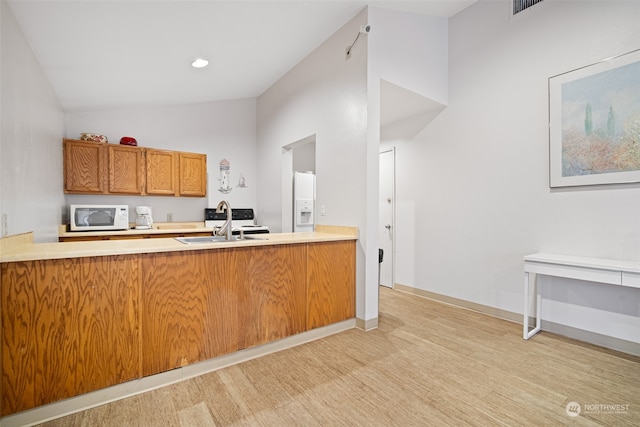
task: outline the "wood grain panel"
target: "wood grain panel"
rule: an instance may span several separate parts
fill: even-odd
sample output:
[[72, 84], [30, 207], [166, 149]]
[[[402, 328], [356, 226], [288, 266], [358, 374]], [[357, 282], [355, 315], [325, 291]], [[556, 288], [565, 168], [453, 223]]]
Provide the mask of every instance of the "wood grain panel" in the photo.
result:
[[193, 196], [202, 197], [206, 196], [206, 178], [207, 174], [206, 163], [206, 154], [188, 153], [181, 152], [179, 155], [179, 171], [180, 175], [179, 184], [179, 192], [181, 196]]
[[64, 190], [68, 193], [102, 193], [106, 191], [105, 173], [106, 167], [106, 159], [107, 153], [105, 144], [71, 140], [63, 140], [64, 148]]
[[76, 393], [83, 393], [141, 377], [140, 366], [140, 312], [139, 261], [137, 256], [123, 256], [121, 257], [99, 257], [82, 259], [82, 283], [75, 283], [78, 296], [76, 309], [78, 322], [74, 331], [78, 345], [78, 357], [76, 365], [72, 368], [76, 373]]
[[250, 262], [251, 248], [235, 248], [208, 252], [210, 257], [208, 261], [211, 271], [210, 275], [211, 283], [208, 291], [206, 331], [207, 357], [210, 358], [233, 352], [239, 349], [240, 332], [244, 325], [240, 321], [240, 306], [245, 303], [249, 280], [247, 266]]
[[2, 264], [1, 314], [2, 318], [2, 414], [6, 415], [139, 377], [139, 330], [138, 305], [139, 293], [137, 260], [131, 256], [36, 261]]
[[177, 152], [153, 149], [146, 149], [146, 193], [160, 195], [178, 195], [178, 189], [177, 184], [178, 176], [178, 167]]
[[145, 375], [161, 372], [238, 350], [238, 318], [239, 288], [245, 281], [250, 250], [240, 248], [210, 251], [183, 252], [147, 255], [142, 260], [143, 280], [143, 371]]
[[355, 241], [323, 242], [308, 245], [307, 284], [307, 317], [306, 328], [310, 329], [327, 325], [355, 317]]
[[108, 157], [109, 165], [109, 193], [137, 194], [142, 194], [144, 189], [145, 176], [144, 149], [136, 147], [124, 146], [110, 144]]
[[201, 252], [187, 256], [184, 252], [151, 254], [142, 258], [143, 277], [142, 282], [143, 318], [143, 375], [148, 375], [172, 369], [206, 359], [203, 339], [205, 332], [204, 321], [207, 309], [206, 290], [206, 282], [209, 271]]
[[250, 283], [246, 303], [242, 305], [245, 332], [242, 338], [241, 348], [249, 347], [282, 338], [305, 330], [305, 311], [306, 291], [305, 287], [306, 267], [306, 245], [277, 245], [275, 246], [252, 248], [251, 257], [248, 271]]

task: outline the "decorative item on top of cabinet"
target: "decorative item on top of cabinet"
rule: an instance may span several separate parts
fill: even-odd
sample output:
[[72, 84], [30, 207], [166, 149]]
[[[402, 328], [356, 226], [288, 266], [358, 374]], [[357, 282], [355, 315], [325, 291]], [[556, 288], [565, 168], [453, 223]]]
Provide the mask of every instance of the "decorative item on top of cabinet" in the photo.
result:
[[103, 143], [108, 143], [108, 139], [106, 136], [98, 134], [92, 133], [81, 133], [80, 136], [80, 140], [85, 141], [89, 141]]

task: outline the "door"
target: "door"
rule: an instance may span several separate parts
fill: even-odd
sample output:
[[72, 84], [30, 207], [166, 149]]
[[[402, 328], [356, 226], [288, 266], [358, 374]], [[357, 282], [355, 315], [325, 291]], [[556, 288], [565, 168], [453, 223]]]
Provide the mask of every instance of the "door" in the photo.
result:
[[108, 188], [110, 193], [135, 194], [142, 194], [144, 191], [144, 183], [145, 179], [144, 170], [144, 153], [143, 148], [110, 144], [108, 151], [109, 179], [109, 184]]
[[395, 195], [395, 149], [380, 152], [379, 159], [379, 246], [383, 251], [383, 261], [379, 266], [380, 272], [379, 285], [394, 288], [394, 274], [393, 269], [394, 263], [393, 259], [394, 253], [393, 245], [394, 241], [394, 217]]
[[75, 140], [64, 139], [64, 193], [94, 194], [106, 193], [106, 186], [105, 171], [107, 163], [107, 144]]
[[173, 151], [154, 149], [146, 149], [146, 193], [150, 195], [159, 195], [178, 196], [178, 170], [179, 166], [178, 161], [178, 153]]
[[185, 196], [206, 197], [206, 181], [207, 177], [206, 154], [179, 152], [179, 180], [178, 180], [180, 196]]

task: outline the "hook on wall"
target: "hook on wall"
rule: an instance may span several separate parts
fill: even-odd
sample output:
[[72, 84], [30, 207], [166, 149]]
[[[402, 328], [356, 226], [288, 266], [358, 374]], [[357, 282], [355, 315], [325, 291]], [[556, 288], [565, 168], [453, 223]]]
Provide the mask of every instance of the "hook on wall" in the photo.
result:
[[356, 37], [352, 43], [352, 44], [347, 47], [346, 50], [346, 58], [349, 59], [351, 54], [351, 50], [357, 41], [361, 34], [367, 35], [370, 31], [371, 28], [370, 25], [366, 25], [361, 27]]

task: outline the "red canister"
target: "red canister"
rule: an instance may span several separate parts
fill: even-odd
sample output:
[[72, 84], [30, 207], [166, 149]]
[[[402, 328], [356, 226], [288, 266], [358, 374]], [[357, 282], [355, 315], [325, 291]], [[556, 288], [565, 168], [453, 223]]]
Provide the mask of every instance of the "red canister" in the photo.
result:
[[120, 139], [120, 144], [123, 145], [137, 146], [137, 142], [135, 138], [126, 136]]

